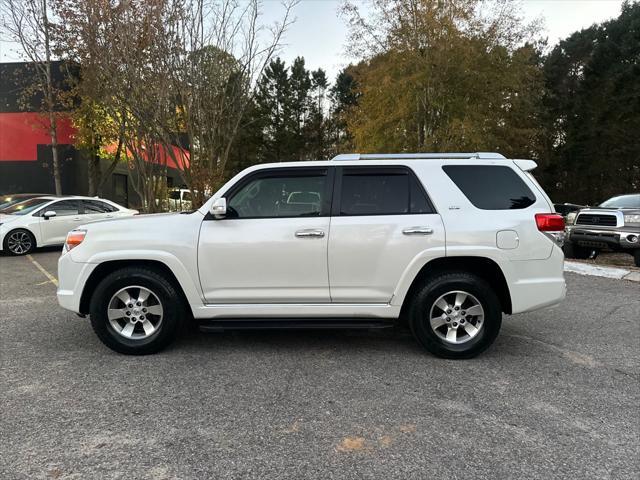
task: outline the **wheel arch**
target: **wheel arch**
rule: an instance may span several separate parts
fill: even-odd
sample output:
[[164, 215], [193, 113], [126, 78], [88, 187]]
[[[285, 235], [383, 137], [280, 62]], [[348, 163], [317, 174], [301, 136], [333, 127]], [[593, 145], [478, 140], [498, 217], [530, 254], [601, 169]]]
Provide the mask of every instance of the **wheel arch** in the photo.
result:
[[136, 267], [145, 268], [156, 271], [166, 277], [172, 284], [180, 296], [187, 311], [191, 313], [190, 304], [182, 286], [174, 273], [168, 265], [158, 260], [110, 260], [100, 263], [91, 273], [85, 283], [81, 296], [79, 309], [81, 314], [88, 314], [91, 300], [97, 286], [104, 277], [115, 271], [125, 268]]
[[487, 257], [471, 256], [456, 256], [454, 257], [443, 257], [437, 258], [428, 262], [422, 267], [413, 280], [402, 302], [400, 317], [401, 321], [405, 321], [407, 310], [415, 292], [423, 283], [428, 277], [441, 273], [455, 271], [474, 274], [488, 282], [495, 290], [500, 302], [502, 311], [510, 315], [512, 311], [512, 303], [511, 296], [505, 276], [499, 265], [493, 260]]

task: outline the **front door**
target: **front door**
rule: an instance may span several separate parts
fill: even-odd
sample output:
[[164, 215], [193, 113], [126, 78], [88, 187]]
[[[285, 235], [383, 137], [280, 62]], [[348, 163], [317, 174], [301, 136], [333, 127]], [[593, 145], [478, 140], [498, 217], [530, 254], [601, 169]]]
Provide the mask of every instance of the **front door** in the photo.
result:
[[201, 283], [206, 301], [211, 304], [234, 303], [325, 303], [330, 301], [328, 280], [327, 251], [330, 219], [329, 214], [332, 184], [332, 168], [297, 168], [262, 169], [242, 179], [225, 194], [229, 211], [225, 219], [206, 218], [202, 223], [199, 241], [198, 264]]
[[423, 260], [443, 256], [445, 252], [445, 232], [442, 220], [429, 201], [421, 184], [413, 172], [406, 166], [356, 167], [341, 167], [336, 174], [337, 178], [328, 251], [331, 296], [334, 303], [389, 303], [405, 271], [418, 256]]

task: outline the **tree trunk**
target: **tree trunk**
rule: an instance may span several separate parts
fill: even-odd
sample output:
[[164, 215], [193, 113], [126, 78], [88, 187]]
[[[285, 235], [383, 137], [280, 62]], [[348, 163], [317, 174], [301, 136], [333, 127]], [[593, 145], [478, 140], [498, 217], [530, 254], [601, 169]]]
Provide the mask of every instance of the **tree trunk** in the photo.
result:
[[[49, 130], [51, 139], [52, 151], [53, 172], [56, 195], [62, 195], [61, 176], [60, 171], [59, 152], [57, 138], [57, 124], [54, 112], [50, 109], [49, 114], [50, 128]], [[47, 69], [50, 69], [49, 64]], [[48, 80], [50, 80], [50, 75]]]
[[88, 196], [93, 196], [100, 195], [100, 190], [104, 183], [102, 180], [101, 163], [100, 157], [97, 153], [97, 147], [92, 148], [92, 154], [89, 160], [88, 165]]
[[51, 139], [52, 150], [53, 172], [56, 195], [61, 195], [62, 191], [57, 134], [57, 123], [56, 116], [54, 111], [55, 105], [53, 93], [53, 84], [51, 70], [51, 53], [49, 33], [49, 27], [47, 13], [47, 5], [46, 0], [43, 0], [43, 19], [44, 33], [46, 62], [46, 88], [47, 108], [49, 120], [49, 131]]
[[92, 151], [91, 157], [88, 162], [88, 191], [87, 196], [94, 196], [96, 191], [96, 183], [95, 160], [95, 156]]
[[126, 118], [123, 112], [123, 115], [119, 130], [118, 142], [115, 155], [108, 168], [104, 173], [101, 170], [101, 164], [99, 164], [100, 174], [97, 178], [100, 180], [97, 183], [97, 191], [98, 195], [102, 195], [104, 185], [115, 170], [120, 161], [123, 148], [124, 148], [125, 136]]

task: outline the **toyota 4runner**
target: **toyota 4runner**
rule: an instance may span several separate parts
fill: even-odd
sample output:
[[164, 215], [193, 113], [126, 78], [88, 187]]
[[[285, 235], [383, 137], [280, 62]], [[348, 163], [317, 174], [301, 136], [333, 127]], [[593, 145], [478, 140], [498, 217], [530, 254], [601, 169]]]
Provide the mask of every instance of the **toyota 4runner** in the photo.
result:
[[563, 218], [553, 212], [551, 201], [529, 172], [537, 165], [532, 160], [511, 160], [494, 153], [448, 154], [340, 155], [329, 161], [280, 163], [250, 167], [228, 182], [197, 211], [190, 213], [149, 215], [90, 224], [69, 232], [59, 264], [58, 301], [64, 308], [89, 317], [97, 336], [111, 349], [131, 355], [157, 352], [174, 340], [181, 322], [195, 320], [203, 329], [250, 328], [371, 328], [407, 324], [420, 344], [434, 354], [449, 358], [469, 358], [485, 350], [498, 335], [503, 313], [516, 314], [555, 304], [564, 299], [563, 254], [558, 242], [564, 230]]

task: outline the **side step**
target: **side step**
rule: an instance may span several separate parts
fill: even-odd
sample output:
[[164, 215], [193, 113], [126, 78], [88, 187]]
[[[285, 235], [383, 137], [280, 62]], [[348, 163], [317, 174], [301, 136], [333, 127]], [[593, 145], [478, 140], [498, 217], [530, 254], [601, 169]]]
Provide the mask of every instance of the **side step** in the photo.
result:
[[287, 318], [269, 318], [261, 319], [254, 318], [250, 319], [231, 319], [199, 320], [199, 329], [204, 332], [219, 332], [227, 330], [286, 330], [290, 329], [294, 330], [307, 329], [311, 330], [330, 329], [374, 329], [391, 328], [395, 326], [396, 322], [392, 319], [368, 319], [346, 318], [305, 318], [301, 319]]

